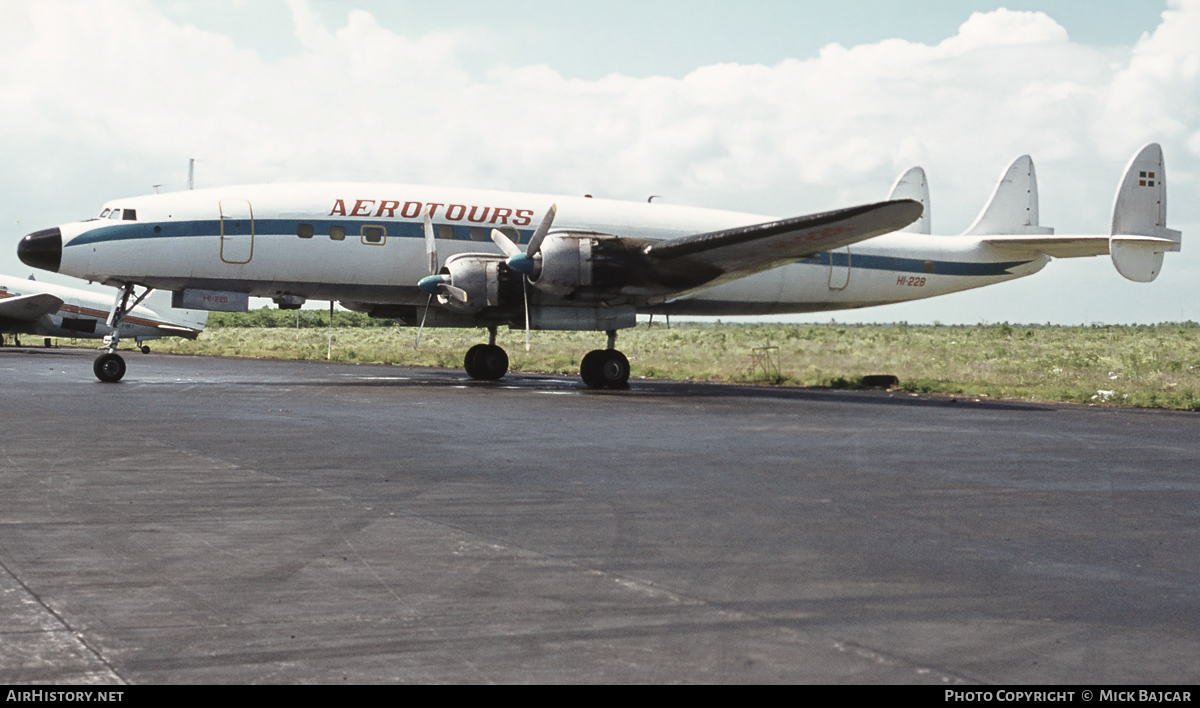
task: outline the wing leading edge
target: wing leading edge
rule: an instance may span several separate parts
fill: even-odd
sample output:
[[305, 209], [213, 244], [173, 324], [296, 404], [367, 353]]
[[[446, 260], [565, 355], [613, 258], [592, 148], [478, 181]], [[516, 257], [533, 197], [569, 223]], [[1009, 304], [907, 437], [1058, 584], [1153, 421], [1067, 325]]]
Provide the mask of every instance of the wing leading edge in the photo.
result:
[[45, 314], [51, 314], [58, 311], [65, 301], [49, 293], [40, 293], [28, 295], [12, 297], [0, 300], [0, 318], [18, 321], [33, 321]]
[[688, 236], [649, 244], [642, 250], [653, 268], [656, 263], [673, 270], [683, 262], [721, 271], [721, 276], [706, 284], [714, 284], [741, 277], [904, 228], [921, 217], [923, 206], [915, 200], [903, 199], [853, 207], [827, 212]]

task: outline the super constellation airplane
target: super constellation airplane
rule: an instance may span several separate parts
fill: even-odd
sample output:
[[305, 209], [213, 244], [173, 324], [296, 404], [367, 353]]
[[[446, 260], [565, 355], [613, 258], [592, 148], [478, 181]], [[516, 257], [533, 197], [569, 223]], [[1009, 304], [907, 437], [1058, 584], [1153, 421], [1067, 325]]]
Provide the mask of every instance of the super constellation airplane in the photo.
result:
[[[498, 379], [507, 372], [508, 355], [494, 343], [498, 326], [530, 329], [606, 331], [608, 347], [590, 352], [581, 361], [581, 377], [589, 387], [623, 387], [629, 375], [629, 360], [614, 347], [618, 330], [635, 326], [637, 313], [712, 315], [789, 313], [854, 308], [923, 298], [1014, 279], [1039, 271], [1052, 257], [1110, 253], [1124, 276], [1148, 282], [1159, 273], [1164, 251], [1179, 250], [1180, 233], [1165, 228], [1165, 191], [1161, 150], [1150, 144], [1131, 160], [1118, 192], [1111, 236], [1057, 236], [1037, 225], [1036, 181], [1029, 158], [1020, 158], [1005, 174], [979, 220], [962, 237], [932, 237], [920, 220], [929, 192], [912, 172], [900, 179], [889, 201], [786, 219], [726, 211], [572, 197], [380, 184], [314, 184], [229, 187], [115, 200], [105, 205], [99, 217], [29, 234], [17, 246], [25, 264], [122, 288], [108, 321], [118, 323], [153, 288], [172, 290], [175, 306], [197, 309], [246, 310], [249, 295], [272, 297], [282, 307], [298, 307], [307, 299], [340, 301], [345, 307], [421, 327], [488, 327], [489, 342], [469, 349], [463, 365], [473, 379]], [[111, 349], [96, 360], [95, 372], [102, 381], [120, 380], [126, 365]], [[918, 233], [890, 233], [917, 222]], [[135, 285], [147, 289], [135, 299]]]
[[[114, 298], [90, 291], [0, 275], [0, 333], [30, 334], [48, 337], [97, 338], [109, 337], [115, 331], [106, 324]], [[132, 309], [120, 324], [120, 336], [134, 339], [144, 353], [150, 348], [143, 342], [168, 336], [176, 336], [193, 339], [204, 329], [209, 314], [205, 311], [195, 312], [170, 308], [169, 303], [155, 303], [155, 307], [141, 306]]]

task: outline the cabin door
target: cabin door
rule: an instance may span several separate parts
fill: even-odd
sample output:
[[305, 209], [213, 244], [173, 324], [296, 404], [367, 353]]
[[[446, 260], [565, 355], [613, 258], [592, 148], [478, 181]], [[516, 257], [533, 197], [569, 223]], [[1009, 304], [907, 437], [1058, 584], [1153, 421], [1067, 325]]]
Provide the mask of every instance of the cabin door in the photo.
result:
[[829, 288], [832, 290], [844, 290], [848, 285], [850, 276], [851, 264], [851, 256], [849, 246], [829, 252], [830, 261]]
[[243, 199], [223, 199], [219, 202], [220, 216], [220, 232], [221, 237], [220, 256], [223, 262], [233, 264], [246, 264], [252, 259], [254, 243], [254, 225], [252, 208], [249, 202]]

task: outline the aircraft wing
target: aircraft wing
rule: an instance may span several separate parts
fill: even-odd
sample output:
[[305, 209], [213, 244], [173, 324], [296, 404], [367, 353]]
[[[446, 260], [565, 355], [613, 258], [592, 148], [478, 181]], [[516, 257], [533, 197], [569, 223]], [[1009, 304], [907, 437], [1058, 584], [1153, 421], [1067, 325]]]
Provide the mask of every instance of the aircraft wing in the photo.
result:
[[866, 205], [661, 241], [646, 246], [643, 252], [653, 265], [669, 270], [685, 266], [721, 273], [709, 285], [741, 277], [904, 228], [920, 218], [924, 208], [918, 201], [903, 199]]
[[155, 323], [155, 326], [166, 335], [183, 337], [189, 339], [196, 339], [203, 328], [197, 329], [161, 323]]
[[1177, 247], [1177, 242], [1168, 239], [1149, 236], [1123, 235], [1112, 237], [1105, 235], [1063, 236], [1036, 235], [1004, 235], [983, 237], [983, 242], [1007, 250], [1029, 253], [1040, 253], [1056, 258], [1086, 257], [1110, 254], [1110, 239], [1115, 238], [1121, 241], [1135, 241], [1149, 243], [1157, 243], [1165, 247]]
[[50, 314], [58, 311], [64, 301], [56, 296], [46, 293], [28, 295], [12, 297], [0, 300], [0, 318], [18, 321], [33, 321], [45, 314]]

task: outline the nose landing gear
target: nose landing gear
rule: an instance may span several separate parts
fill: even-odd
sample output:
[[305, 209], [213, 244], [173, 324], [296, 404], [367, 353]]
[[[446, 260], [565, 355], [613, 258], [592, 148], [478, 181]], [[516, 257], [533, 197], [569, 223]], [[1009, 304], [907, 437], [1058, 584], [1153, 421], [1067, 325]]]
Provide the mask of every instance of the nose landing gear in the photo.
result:
[[99, 356], [95, 361], [93, 367], [94, 374], [101, 382], [114, 383], [122, 379], [126, 371], [126, 365], [123, 358], [115, 352], [120, 339], [120, 329], [126, 314], [138, 305], [152, 292], [152, 288], [148, 288], [131, 303], [129, 301], [134, 292], [134, 285], [130, 283], [123, 286], [117, 296], [112, 310], [106, 323], [113, 331], [105, 340], [107, 352]]

